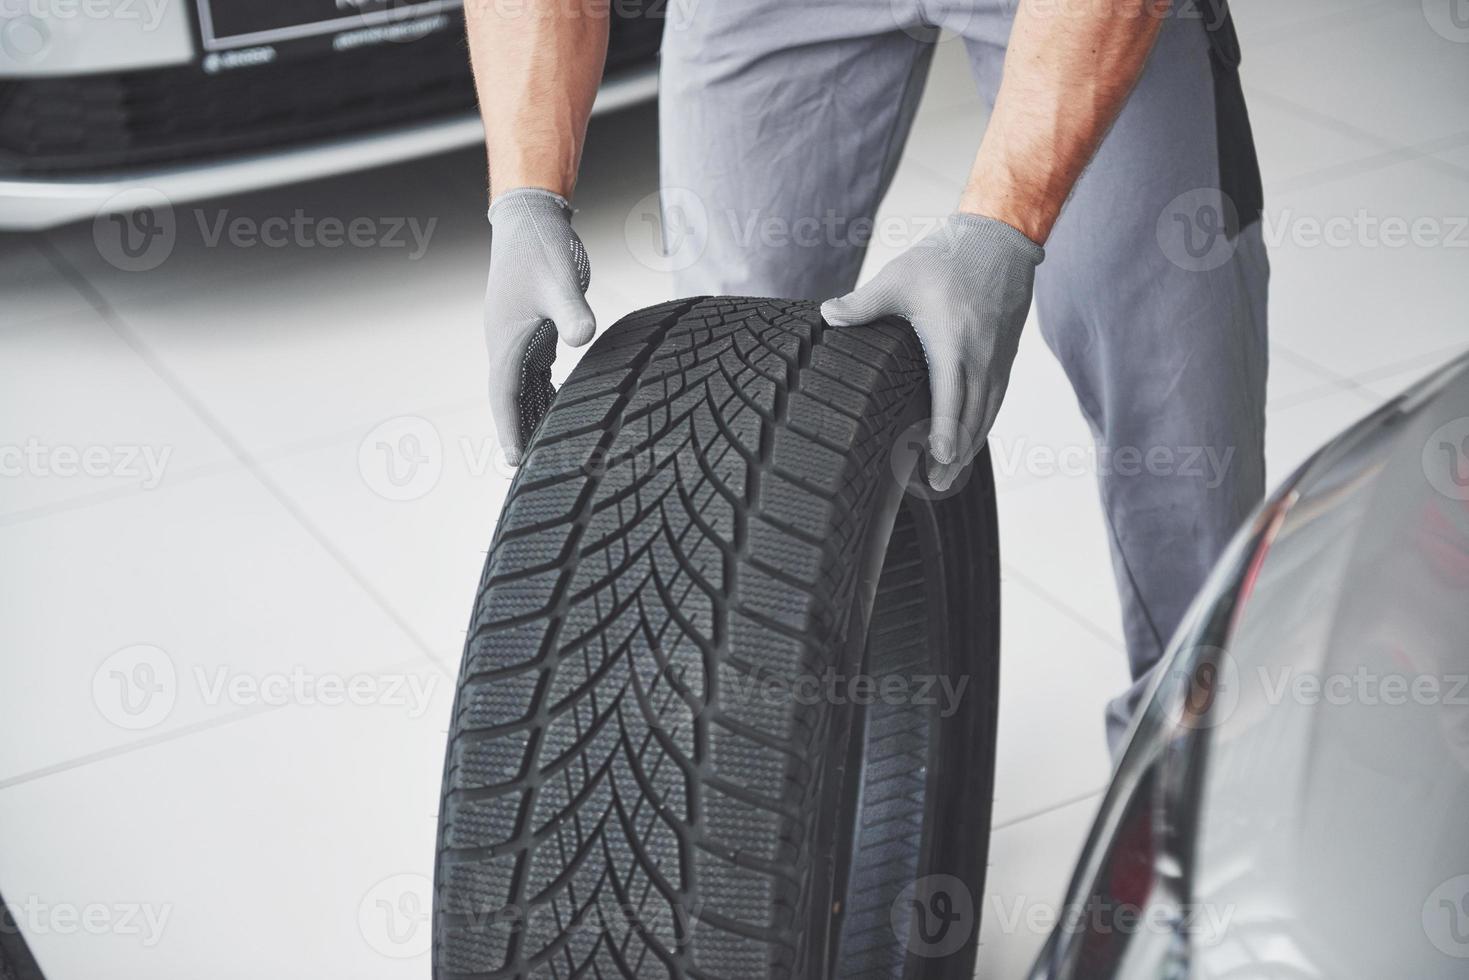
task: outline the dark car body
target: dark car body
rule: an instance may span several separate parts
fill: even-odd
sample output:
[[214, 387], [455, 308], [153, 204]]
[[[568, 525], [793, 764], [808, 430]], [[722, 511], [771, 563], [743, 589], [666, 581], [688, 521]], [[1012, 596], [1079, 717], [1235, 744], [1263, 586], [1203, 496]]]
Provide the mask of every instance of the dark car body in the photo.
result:
[[[187, 0], [90, 0], [73, 4], [18, 4], [0, 11], [0, 228], [41, 228], [107, 211], [109, 199], [142, 185], [174, 201], [266, 186], [388, 163], [481, 140], [460, 5], [440, 0]], [[655, 62], [663, 24], [662, 0], [625, 0], [614, 4], [606, 76], [597, 108], [605, 109], [652, 97], [656, 91]], [[529, 17], [529, 0], [503, 0], [511, 7]]]

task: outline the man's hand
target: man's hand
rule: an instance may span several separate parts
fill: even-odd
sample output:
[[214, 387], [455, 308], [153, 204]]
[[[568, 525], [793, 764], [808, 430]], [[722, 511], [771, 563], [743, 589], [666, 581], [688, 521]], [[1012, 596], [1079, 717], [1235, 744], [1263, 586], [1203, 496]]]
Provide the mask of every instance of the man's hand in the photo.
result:
[[570, 225], [571, 209], [565, 198], [546, 190], [521, 187], [498, 196], [487, 213], [492, 227], [490, 267], [485, 301], [484, 326], [490, 357], [490, 385], [491, 407], [504, 457], [510, 466], [519, 465], [526, 441], [549, 407], [553, 391], [549, 372], [555, 356], [557, 335], [570, 346], [583, 346], [594, 336], [595, 318], [584, 296], [591, 274], [585, 249]]
[[596, 324], [583, 296], [589, 280], [586, 252], [570, 225], [569, 199], [574, 186], [589, 116], [602, 74], [609, 34], [610, 6], [605, 0], [565, 3], [500, 4], [490, 0], [466, 0], [464, 5], [476, 87], [485, 128], [491, 190], [491, 260], [485, 306], [485, 327], [491, 357], [490, 380], [491, 406], [506, 462], [518, 466], [527, 438], [549, 406], [552, 393], [550, 375], [557, 335], [576, 347], [590, 340]]
[[864, 324], [892, 314], [909, 320], [922, 342], [929, 365], [932, 394], [931, 456], [940, 466], [928, 475], [935, 489], [944, 490], [981, 449], [1000, 407], [1032, 297], [1035, 267], [1043, 260], [1044, 250], [1013, 227], [993, 219], [962, 213], [947, 218], [941, 227], [888, 264], [873, 281], [846, 296], [825, 302], [820, 311], [827, 322], [841, 327]]

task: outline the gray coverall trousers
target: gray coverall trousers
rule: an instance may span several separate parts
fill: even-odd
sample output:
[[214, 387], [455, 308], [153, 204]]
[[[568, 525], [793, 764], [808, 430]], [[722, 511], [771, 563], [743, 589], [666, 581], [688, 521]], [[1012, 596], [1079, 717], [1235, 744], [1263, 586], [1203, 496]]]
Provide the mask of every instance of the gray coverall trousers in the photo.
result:
[[[1035, 311], [1045, 340], [1063, 365], [1098, 444], [1099, 475], [1134, 687], [1109, 705], [1106, 728], [1115, 744], [1181, 616], [1230, 537], [1262, 496], [1268, 266], [1259, 226], [1259, 176], [1236, 70], [1239, 49], [1222, 0], [1176, 0], [1141, 80], [1062, 213], [1037, 274]], [[825, 300], [853, 288], [866, 250], [863, 229], [886, 191], [923, 88], [938, 27], [963, 37], [981, 96], [993, 105], [1016, 0], [697, 0], [669, 18], [663, 44], [660, 121], [664, 219], [699, 239], [675, 269], [677, 294], [740, 294]], [[1054, 0], [1048, 8], [1063, 16], [1072, 0]], [[702, 212], [690, 226], [688, 208]]]

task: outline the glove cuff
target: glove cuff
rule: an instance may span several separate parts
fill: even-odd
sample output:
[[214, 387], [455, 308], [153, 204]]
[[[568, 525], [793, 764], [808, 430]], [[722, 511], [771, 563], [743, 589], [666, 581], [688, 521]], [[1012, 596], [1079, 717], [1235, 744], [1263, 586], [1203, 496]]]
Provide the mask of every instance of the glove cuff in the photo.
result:
[[975, 251], [979, 256], [992, 258], [1021, 256], [1028, 260], [1032, 266], [1039, 265], [1045, 259], [1045, 249], [1016, 228], [1000, 220], [970, 213], [959, 212], [950, 216], [946, 223], [951, 230], [952, 236], [966, 252]]
[[569, 202], [562, 196], [546, 189], [530, 187], [521, 187], [502, 192], [493, 199], [487, 211], [487, 217], [491, 224], [506, 217], [526, 217], [555, 215], [569, 220], [573, 210]]

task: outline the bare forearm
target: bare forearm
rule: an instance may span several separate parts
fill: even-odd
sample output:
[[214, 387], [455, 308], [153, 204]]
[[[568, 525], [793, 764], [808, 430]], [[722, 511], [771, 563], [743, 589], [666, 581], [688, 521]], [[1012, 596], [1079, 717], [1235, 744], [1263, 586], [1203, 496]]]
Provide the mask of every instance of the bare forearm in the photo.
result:
[[1039, 243], [1045, 243], [1066, 199], [1134, 87], [1169, 8], [1170, 0], [1022, 0], [1014, 23], [996, 104], [959, 209], [1004, 221]]
[[570, 198], [575, 183], [587, 122], [604, 66], [608, 37], [608, 0], [466, 0], [466, 16], [475, 80], [485, 127], [491, 194], [517, 187], [540, 187]]

